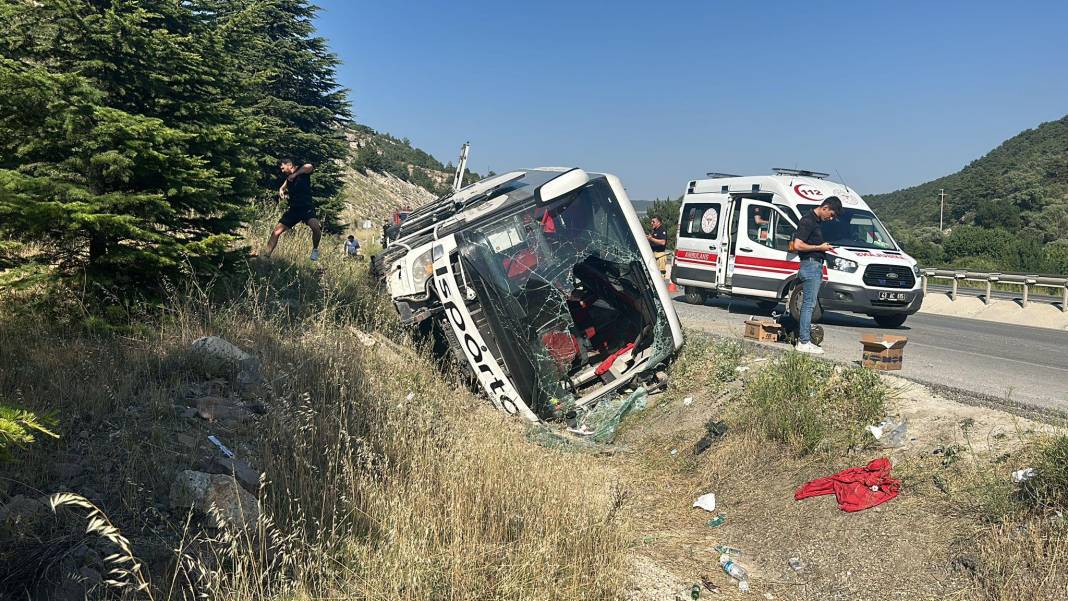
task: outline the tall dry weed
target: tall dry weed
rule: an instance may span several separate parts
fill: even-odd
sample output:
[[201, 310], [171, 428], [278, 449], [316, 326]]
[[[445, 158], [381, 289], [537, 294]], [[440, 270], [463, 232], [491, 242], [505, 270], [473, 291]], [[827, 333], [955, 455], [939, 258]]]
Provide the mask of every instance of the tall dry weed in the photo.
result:
[[[454, 375], [441, 373], [433, 357], [401, 329], [387, 300], [369, 284], [365, 263], [345, 257], [335, 241], [324, 240], [322, 260], [310, 264], [306, 233], [284, 237], [274, 258], [250, 262], [242, 273], [172, 288], [167, 302], [151, 315], [127, 313], [131, 328], [67, 334], [45, 324], [0, 323], [0, 339], [21, 341], [0, 351], [0, 357], [14, 367], [0, 375], [0, 390], [18, 390], [37, 407], [64, 405], [64, 440], [78, 440], [77, 429], [87, 428], [89, 452], [112, 471], [98, 497], [121, 529], [171, 541], [173, 558], [153, 571], [151, 591], [159, 598], [290, 599], [294, 598], [515, 599], [611, 599], [622, 591], [626, 534], [611, 476], [590, 458], [547, 451], [526, 441], [520, 424], [497, 413], [466, 389]], [[221, 335], [259, 357], [265, 381], [259, 393], [268, 411], [254, 426], [226, 433], [228, 445], [252, 451], [246, 457], [267, 476], [261, 497], [262, 518], [253, 530], [206, 531], [187, 515], [155, 517], [155, 501], [179, 469], [189, 469], [192, 459], [175, 446], [173, 430], [185, 428], [173, 408], [175, 392], [206, 379], [187, 358], [190, 341], [207, 334]], [[24, 465], [17, 476], [25, 485], [50, 486]], [[131, 558], [144, 539], [133, 536]], [[256, 241], [266, 233], [257, 226]]]

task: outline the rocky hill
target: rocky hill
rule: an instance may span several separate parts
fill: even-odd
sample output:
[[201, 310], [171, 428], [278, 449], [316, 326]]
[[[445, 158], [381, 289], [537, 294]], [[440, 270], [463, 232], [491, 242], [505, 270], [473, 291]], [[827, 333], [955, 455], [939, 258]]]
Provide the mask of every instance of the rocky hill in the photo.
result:
[[[452, 163], [444, 164], [428, 153], [413, 146], [408, 139], [398, 139], [389, 134], [378, 132], [368, 126], [356, 125], [345, 133], [351, 151], [344, 173], [345, 186], [344, 197], [346, 207], [342, 212], [342, 218], [350, 224], [369, 219], [377, 224], [397, 209], [418, 207], [450, 191], [455, 169]], [[465, 184], [482, 179], [479, 174], [468, 171], [464, 179]]]
[[371, 220], [376, 227], [395, 210], [406, 208], [416, 208], [436, 198], [434, 193], [424, 188], [403, 180], [393, 174], [371, 171], [365, 172], [350, 168], [344, 175], [345, 187], [343, 192], [345, 204], [341, 217], [344, 222], [356, 224], [364, 220]]

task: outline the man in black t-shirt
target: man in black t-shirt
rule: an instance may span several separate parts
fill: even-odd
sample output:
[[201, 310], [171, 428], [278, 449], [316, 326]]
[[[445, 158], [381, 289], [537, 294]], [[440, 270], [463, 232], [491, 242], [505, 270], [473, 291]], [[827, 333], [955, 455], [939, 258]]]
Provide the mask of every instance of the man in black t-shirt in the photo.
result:
[[667, 233], [660, 218], [655, 216], [650, 219], [651, 232], [646, 236], [657, 262], [658, 268], [662, 274], [666, 274], [666, 265], [668, 253], [666, 249], [667, 239]]
[[269, 257], [273, 252], [280, 236], [298, 223], [303, 222], [311, 229], [313, 246], [310, 257], [311, 261], [317, 261], [319, 257], [318, 247], [321, 239], [322, 231], [321, 225], [317, 218], [311, 192], [310, 175], [315, 168], [309, 162], [297, 168], [294, 159], [286, 158], [281, 161], [280, 168], [285, 178], [278, 194], [284, 198], [288, 196], [289, 207], [280, 218], [273, 231], [267, 244], [265, 255]]
[[799, 319], [799, 341], [795, 348], [802, 353], [823, 354], [823, 349], [811, 342], [811, 317], [817, 301], [823, 274], [825, 252], [830, 251], [833, 247], [824, 241], [821, 222], [834, 219], [842, 211], [842, 204], [839, 198], [832, 196], [826, 199], [817, 207], [801, 218], [792, 240], [792, 249], [798, 253], [800, 259], [799, 274], [803, 293]]

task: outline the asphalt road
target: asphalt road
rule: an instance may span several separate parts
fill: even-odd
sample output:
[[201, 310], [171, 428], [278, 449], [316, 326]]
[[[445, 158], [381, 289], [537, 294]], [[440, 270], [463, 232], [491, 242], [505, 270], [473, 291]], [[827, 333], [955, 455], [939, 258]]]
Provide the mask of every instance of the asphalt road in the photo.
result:
[[[869, 317], [829, 311], [823, 318], [825, 357], [839, 362], [859, 362], [861, 355], [861, 335], [881, 332], [905, 335], [909, 340], [904, 350], [903, 369], [894, 374], [914, 380], [975, 393], [989, 400], [995, 399], [1043, 408], [1068, 411], [1068, 332], [921, 313], [910, 316], [904, 326], [895, 330], [882, 329]], [[761, 315], [754, 303], [740, 300], [711, 299], [703, 306], [688, 305], [678, 296], [675, 300], [675, 307], [684, 326], [727, 336], [742, 337], [743, 323], [750, 315]], [[780, 348], [787, 348], [785, 344], [774, 344]]]

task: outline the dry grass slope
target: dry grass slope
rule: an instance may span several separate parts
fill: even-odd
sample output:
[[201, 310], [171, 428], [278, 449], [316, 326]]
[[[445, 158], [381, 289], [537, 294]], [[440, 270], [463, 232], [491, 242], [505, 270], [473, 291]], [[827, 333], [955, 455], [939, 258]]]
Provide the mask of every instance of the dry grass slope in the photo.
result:
[[[72, 296], [65, 323], [20, 320], [5, 311], [0, 326], [0, 396], [33, 409], [58, 411], [61, 440], [37, 445], [4, 470], [0, 499], [74, 487], [91, 499], [132, 542], [134, 555], [144, 556], [156, 599], [185, 599], [197, 593], [220, 599], [343, 598], [366, 599], [612, 599], [623, 589], [626, 534], [611, 473], [590, 458], [547, 451], [525, 441], [520, 425], [499, 415], [465, 389], [454, 376], [443, 376], [425, 351], [412, 351], [380, 296], [366, 284], [364, 264], [345, 260], [333, 243], [326, 244], [320, 265], [307, 264], [308, 239], [301, 233], [283, 240], [274, 260], [251, 264], [243, 277], [204, 283], [176, 293], [166, 306], [132, 315], [118, 331], [86, 329]], [[199, 441], [212, 431], [267, 474], [261, 497], [264, 514], [256, 533], [198, 532], [198, 519], [167, 512], [165, 494], [172, 477], [212, 450]], [[218, 334], [257, 354], [267, 380], [259, 394], [267, 413], [229, 429], [182, 418], [179, 399], [189, 387], [207, 385], [186, 351], [194, 338]], [[59, 576], [44, 564], [60, 565], [77, 538], [43, 558], [39, 570], [10, 569], [35, 542], [0, 528], [19, 544], [0, 547], [0, 578], [8, 591], [41, 591]], [[356, 331], [379, 332], [378, 343], [368, 347]], [[224, 395], [239, 390], [231, 373], [220, 385]], [[56, 477], [63, 469], [80, 473]]]

